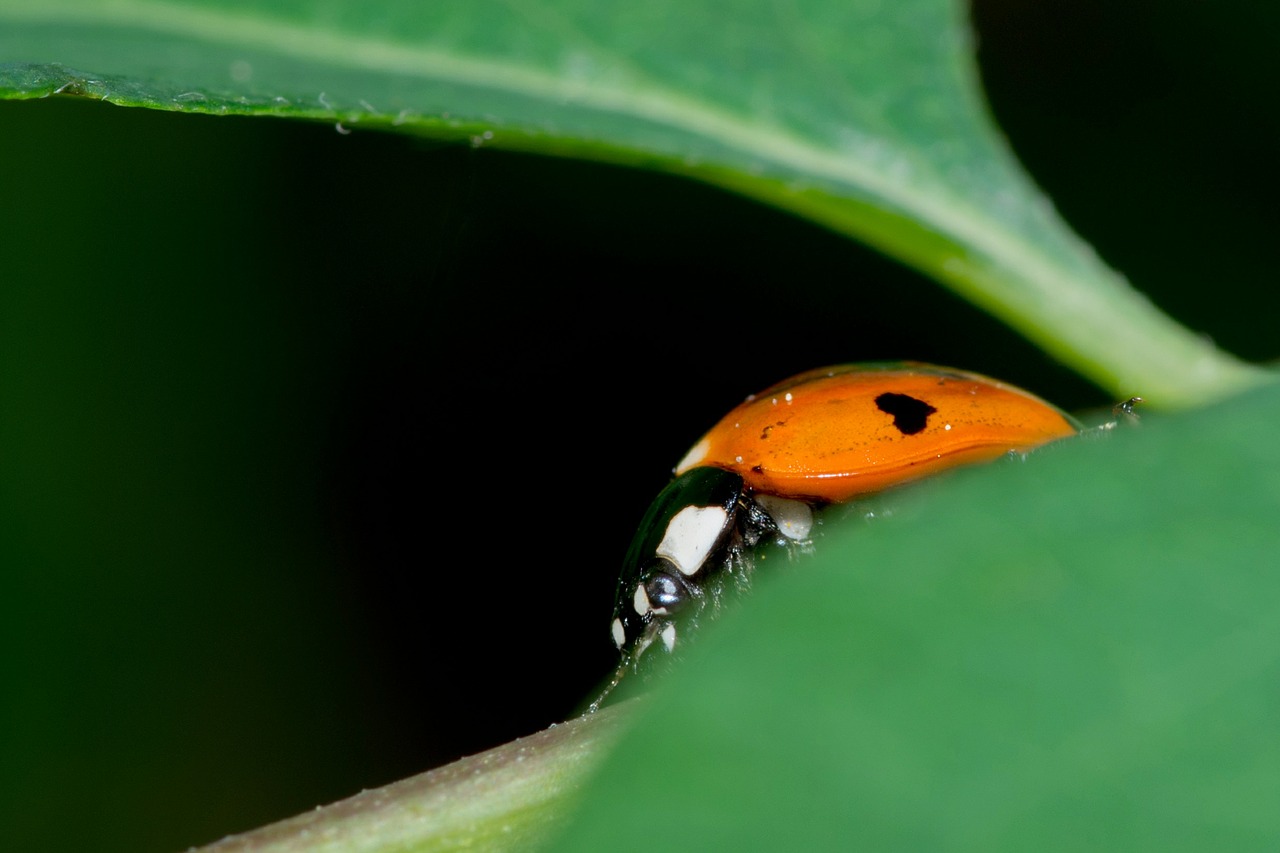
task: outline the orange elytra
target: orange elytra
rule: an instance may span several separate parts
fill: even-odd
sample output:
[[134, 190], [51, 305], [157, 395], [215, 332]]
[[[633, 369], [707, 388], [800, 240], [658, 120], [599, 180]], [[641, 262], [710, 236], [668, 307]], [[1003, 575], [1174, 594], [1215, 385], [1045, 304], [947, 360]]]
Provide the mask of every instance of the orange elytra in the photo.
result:
[[843, 364], [807, 371], [753, 395], [730, 412], [697, 442], [675, 469], [677, 476], [694, 467], [713, 466], [736, 473], [757, 493], [828, 502], [840, 502], [959, 465], [990, 460], [1010, 452], [1021, 452], [1079, 432], [1079, 427], [1068, 415], [1031, 393], [980, 374], [916, 362]]

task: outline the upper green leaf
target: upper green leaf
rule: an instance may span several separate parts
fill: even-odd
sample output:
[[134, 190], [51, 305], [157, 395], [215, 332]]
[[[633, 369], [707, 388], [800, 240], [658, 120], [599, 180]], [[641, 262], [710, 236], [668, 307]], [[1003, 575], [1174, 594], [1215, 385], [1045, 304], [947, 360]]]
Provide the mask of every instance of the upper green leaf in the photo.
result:
[[13, 98], [74, 93], [128, 105], [187, 111], [294, 116], [338, 122], [340, 127], [377, 126], [523, 149], [604, 159], [688, 173], [788, 209], [871, 243], [917, 266], [1009, 323], [1120, 396], [1139, 390], [1157, 406], [1186, 404], [1226, 393], [1257, 375], [1159, 313], [1073, 234], [1016, 164], [987, 115], [977, 81], [963, 5], [955, 0], [743, 2], [587, 3], [426, 4], [401, 0], [348, 4], [303, 0], [262, 5], [234, 0], [0, 0], [0, 93]]

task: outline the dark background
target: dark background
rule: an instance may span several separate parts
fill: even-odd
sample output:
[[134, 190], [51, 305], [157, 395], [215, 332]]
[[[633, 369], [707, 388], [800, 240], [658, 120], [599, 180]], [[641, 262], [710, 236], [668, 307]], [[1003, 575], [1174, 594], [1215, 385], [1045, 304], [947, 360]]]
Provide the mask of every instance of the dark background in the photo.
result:
[[[1109, 404], [1110, 398], [919, 275], [823, 230], [699, 184], [640, 172], [279, 120], [182, 116], [58, 99], [0, 105], [0, 751], [0, 848], [171, 851], [266, 823], [533, 732], [572, 714], [614, 662], [608, 629], [616, 569], [639, 517], [689, 443], [743, 395], [799, 370], [831, 362], [910, 357], [978, 370], [1021, 384], [1072, 410]], [[1110, 261], [1179, 320], [1248, 359], [1275, 357], [1276, 115], [1270, 38], [1276, 14], [1240, 2], [1206, 9], [1192, 3], [988, 2], [976, 9], [985, 84], [1012, 145], [1070, 222]]]

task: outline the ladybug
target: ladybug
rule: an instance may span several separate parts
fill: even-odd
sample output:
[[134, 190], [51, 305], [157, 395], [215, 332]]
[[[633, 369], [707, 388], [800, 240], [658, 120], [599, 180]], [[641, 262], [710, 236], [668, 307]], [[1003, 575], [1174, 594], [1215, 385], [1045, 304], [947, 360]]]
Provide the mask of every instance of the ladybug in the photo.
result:
[[622, 659], [610, 684], [592, 706], [594, 710], [628, 670], [638, 669], [642, 656], [654, 645], [671, 654], [695, 630], [701, 617], [717, 612], [729, 596], [748, 589], [755, 566], [775, 556], [787, 558], [810, 551], [822, 508], [847, 502], [959, 465], [991, 460], [1077, 434], [1082, 428], [1073, 418], [1027, 391], [976, 373], [914, 362], [841, 364], [804, 372], [747, 398], [710, 429], [674, 468], [675, 477], [650, 506], [626, 554], [617, 589], [611, 633]]

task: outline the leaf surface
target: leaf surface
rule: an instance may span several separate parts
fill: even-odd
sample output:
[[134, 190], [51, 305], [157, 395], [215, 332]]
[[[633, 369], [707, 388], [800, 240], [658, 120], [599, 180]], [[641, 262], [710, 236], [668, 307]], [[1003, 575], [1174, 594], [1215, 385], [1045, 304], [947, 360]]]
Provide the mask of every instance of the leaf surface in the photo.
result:
[[1101, 440], [1077, 439], [1036, 453], [1025, 463], [972, 468], [910, 489], [890, 516], [852, 526], [824, 543], [814, 563], [763, 578], [744, 605], [701, 636], [687, 661], [652, 695], [652, 702], [588, 789], [581, 820], [555, 850], [641, 849], [655, 836], [673, 849], [1248, 849], [1268, 846], [1279, 832], [1280, 740], [1274, 725], [1280, 664], [1280, 580], [1275, 555], [1280, 552], [1280, 450], [1268, 437], [1280, 413], [1280, 393], [1273, 387], [1219, 409], [1157, 420]]
[[741, 2], [662, 2], [633, 6], [584, 2], [424, 3], [395, 0], [348, 5], [302, 0], [263, 7], [249, 2], [156, 0], [0, 0], [0, 95], [17, 98], [74, 93], [132, 106], [222, 114], [274, 115], [333, 121], [341, 129], [375, 127], [560, 155], [598, 159], [688, 174], [803, 215], [893, 254], [943, 282], [1121, 397], [1140, 389], [1156, 408], [1210, 400], [1258, 380], [1260, 371], [1244, 366], [1160, 313], [1071, 232], [1017, 164], [989, 118], [979, 89], [964, 5], [954, 0]]

